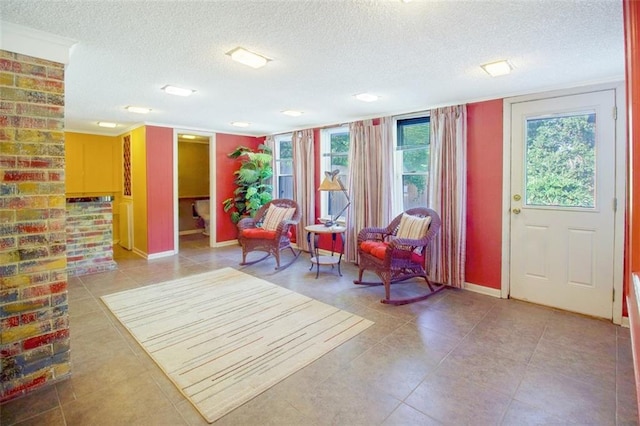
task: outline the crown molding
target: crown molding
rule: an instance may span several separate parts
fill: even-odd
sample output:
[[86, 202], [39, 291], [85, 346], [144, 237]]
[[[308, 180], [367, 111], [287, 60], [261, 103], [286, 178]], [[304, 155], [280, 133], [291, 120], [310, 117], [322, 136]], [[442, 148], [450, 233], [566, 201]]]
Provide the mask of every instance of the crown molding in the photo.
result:
[[61, 63], [65, 65], [69, 63], [70, 50], [77, 42], [77, 40], [56, 35], [9, 22], [4, 21], [0, 21], [0, 49], [56, 62]]

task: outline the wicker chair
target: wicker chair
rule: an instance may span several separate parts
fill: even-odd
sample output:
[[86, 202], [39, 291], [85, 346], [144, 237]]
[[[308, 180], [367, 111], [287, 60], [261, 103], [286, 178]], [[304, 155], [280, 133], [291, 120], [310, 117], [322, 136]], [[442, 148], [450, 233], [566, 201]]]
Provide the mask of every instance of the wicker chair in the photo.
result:
[[[238, 241], [242, 248], [242, 260], [241, 265], [250, 265], [265, 259], [270, 255], [274, 255], [276, 262], [276, 270], [283, 269], [290, 265], [298, 258], [300, 251], [296, 252], [291, 245], [291, 227], [296, 225], [300, 221], [301, 213], [298, 205], [295, 201], [287, 199], [274, 199], [263, 206], [258, 210], [253, 218], [243, 218], [238, 223], [239, 232]], [[289, 219], [285, 218], [279, 221], [270, 229], [264, 228], [265, 223], [271, 206], [287, 209], [295, 209]], [[281, 250], [290, 249], [294, 256], [292, 260], [285, 265], [280, 266], [280, 256]], [[248, 262], [246, 260], [247, 254], [254, 251], [261, 251], [266, 252], [266, 255], [256, 260]]]
[[[358, 235], [359, 274], [355, 284], [370, 285], [384, 285], [385, 291], [385, 298], [380, 302], [395, 305], [400, 305], [423, 300], [444, 289], [445, 285], [434, 285], [428, 278], [425, 268], [426, 254], [429, 245], [441, 228], [441, 219], [435, 211], [427, 208], [412, 208], [399, 215], [385, 228], [368, 227], [361, 230]], [[415, 277], [424, 278], [431, 292], [410, 298], [391, 299], [391, 285]], [[425, 229], [419, 229], [420, 237], [415, 239], [397, 237], [402, 218], [405, 214], [415, 218], [425, 218], [430, 217], [430, 222], [425, 222]], [[365, 282], [361, 280], [365, 269], [374, 272], [383, 282]]]

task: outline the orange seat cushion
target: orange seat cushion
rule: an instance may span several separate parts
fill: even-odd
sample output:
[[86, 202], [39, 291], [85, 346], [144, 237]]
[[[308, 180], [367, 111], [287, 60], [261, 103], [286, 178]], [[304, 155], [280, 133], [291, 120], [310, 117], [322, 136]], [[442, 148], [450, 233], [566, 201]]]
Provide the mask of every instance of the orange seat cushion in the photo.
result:
[[389, 243], [379, 241], [375, 241], [365, 240], [367, 241], [363, 241], [360, 245], [361, 250], [367, 253], [371, 253], [371, 252], [374, 248], [382, 246], [386, 247]]
[[388, 244], [386, 243], [382, 243], [378, 245], [374, 247], [373, 247], [370, 253], [374, 256], [380, 259], [384, 259], [385, 257], [386, 252]]
[[[254, 239], [275, 239], [276, 231], [269, 230], [262, 228], [249, 228], [242, 230], [242, 234], [245, 238]], [[290, 239], [292, 234], [290, 230], [287, 234]]]

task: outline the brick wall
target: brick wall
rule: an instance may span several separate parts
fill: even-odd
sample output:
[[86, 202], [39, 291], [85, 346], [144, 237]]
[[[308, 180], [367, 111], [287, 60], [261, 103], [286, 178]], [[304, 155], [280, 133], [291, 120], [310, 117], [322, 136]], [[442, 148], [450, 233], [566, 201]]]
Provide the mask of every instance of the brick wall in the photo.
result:
[[64, 65], [57, 63], [0, 50], [0, 362], [0, 401], [8, 400], [40, 387], [65, 378], [70, 374], [66, 258], [64, 155]]
[[112, 201], [91, 201], [89, 202], [67, 202], [67, 229], [67, 270], [69, 276], [77, 276], [113, 270], [118, 268], [113, 258], [112, 207]]

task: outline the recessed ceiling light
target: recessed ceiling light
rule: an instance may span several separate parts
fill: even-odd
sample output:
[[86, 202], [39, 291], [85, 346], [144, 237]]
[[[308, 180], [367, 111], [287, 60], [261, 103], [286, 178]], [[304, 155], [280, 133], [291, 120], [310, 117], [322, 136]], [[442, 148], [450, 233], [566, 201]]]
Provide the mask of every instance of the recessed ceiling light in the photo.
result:
[[286, 111], [282, 111], [282, 113], [289, 116], [296, 117], [300, 116], [304, 113], [303, 112], [294, 110], [284, 110]]
[[130, 112], [138, 113], [143, 114], [149, 113], [152, 110], [149, 108], [139, 107], [131, 106], [127, 106], [126, 109]]
[[97, 122], [98, 126], [108, 128], [113, 128], [117, 127], [117, 124], [112, 122]]
[[249, 51], [241, 47], [238, 47], [226, 53], [228, 55], [235, 61], [254, 68], [260, 68], [266, 65], [270, 59], [266, 57]]
[[191, 140], [196, 139], [196, 136], [194, 135], [185, 134], [180, 136], [185, 139], [189, 139]]
[[489, 75], [493, 77], [505, 75], [510, 73], [513, 68], [509, 62], [505, 60], [497, 61], [498, 62], [489, 63], [481, 65], [481, 66]]
[[361, 101], [366, 102], [373, 102], [379, 99], [380, 98], [376, 95], [371, 94], [367, 93], [363, 93], [355, 95], [355, 98]]
[[236, 127], [249, 127], [250, 123], [246, 122], [231, 122], [231, 126], [232, 125]]
[[167, 85], [162, 88], [162, 90], [169, 94], [180, 96], [189, 96], [195, 92], [195, 90], [182, 88], [174, 86], [168, 85]]

